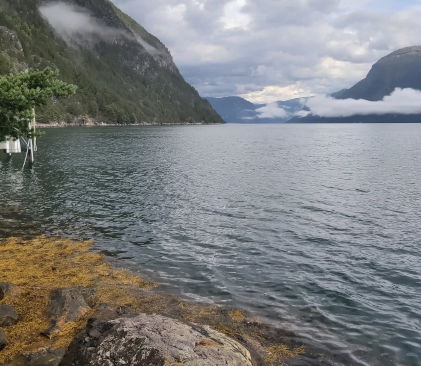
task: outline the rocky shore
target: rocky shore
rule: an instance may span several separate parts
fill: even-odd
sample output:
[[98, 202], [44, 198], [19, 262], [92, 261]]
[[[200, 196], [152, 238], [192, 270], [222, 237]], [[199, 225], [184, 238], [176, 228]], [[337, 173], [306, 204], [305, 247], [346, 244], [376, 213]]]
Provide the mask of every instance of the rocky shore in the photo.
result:
[[125, 270], [117, 269], [110, 265], [104, 256], [91, 250], [92, 242], [77, 242], [66, 239], [55, 239], [42, 236], [30, 239], [12, 238], [0, 240], [0, 366], [111, 366], [116, 365], [155, 366], [223, 366], [289, 365], [305, 356], [306, 351], [295, 338], [293, 334], [257, 322], [244, 311], [185, 301], [181, 298], [160, 292], [157, 284], [146, 281], [138, 275]]
[[44, 129], [55, 128], [78, 127], [119, 127], [142, 126], [173, 126], [196, 125], [205, 125], [208, 123], [202, 122], [196, 122], [174, 123], [152, 122], [144, 122], [128, 124], [110, 123], [106, 123], [98, 121], [88, 118], [84, 119], [79, 119], [69, 123], [63, 121], [61, 122], [41, 123], [37, 123], [37, 127]]

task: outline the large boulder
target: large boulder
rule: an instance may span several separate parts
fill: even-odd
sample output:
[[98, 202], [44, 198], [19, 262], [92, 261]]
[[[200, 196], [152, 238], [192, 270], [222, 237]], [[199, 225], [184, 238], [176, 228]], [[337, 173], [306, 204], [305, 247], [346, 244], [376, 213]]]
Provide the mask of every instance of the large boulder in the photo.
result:
[[13, 307], [9, 306], [10, 305], [2, 304], [4, 305], [0, 305], [0, 327], [9, 326], [16, 324], [19, 320], [19, 316], [18, 314]]
[[127, 317], [110, 320], [91, 320], [83, 333], [79, 335], [70, 347], [61, 365], [66, 366], [159, 366], [179, 364], [186, 366], [252, 366], [251, 356], [247, 349], [236, 341], [208, 327], [188, 324], [177, 320], [159, 315], [141, 314], [131, 318]]

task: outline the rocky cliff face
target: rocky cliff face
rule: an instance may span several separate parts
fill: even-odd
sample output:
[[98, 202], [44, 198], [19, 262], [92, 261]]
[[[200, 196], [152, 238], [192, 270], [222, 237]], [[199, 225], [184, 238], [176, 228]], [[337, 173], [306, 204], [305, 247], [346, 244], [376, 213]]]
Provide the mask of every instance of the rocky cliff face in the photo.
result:
[[156, 38], [107, 0], [0, 0], [0, 73], [15, 72], [27, 67], [34, 68], [53, 67], [59, 69], [63, 78], [79, 86], [78, 94], [62, 104], [52, 103], [45, 108], [39, 111], [40, 122], [59, 121], [73, 122], [79, 119], [92, 119], [99, 122], [118, 123], [192, 123], [196, 122], [209, 123], [218, 123], [223, 121], [212, 108], [208, 102], [200, 97], [195, 89], [185, 82], [166, 47]]

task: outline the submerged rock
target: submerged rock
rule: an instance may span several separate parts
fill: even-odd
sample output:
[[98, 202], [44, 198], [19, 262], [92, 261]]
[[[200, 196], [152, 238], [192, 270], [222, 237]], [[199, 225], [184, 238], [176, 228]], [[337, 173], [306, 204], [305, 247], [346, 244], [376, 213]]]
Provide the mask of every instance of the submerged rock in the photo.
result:
[[91, 320], [86, 329], [72, 344], [61, 365], [66, 366], [116, 366], [120, 365], [147, 366], [161, 366], [178, 363], [187, 366], [214, 366], [218, 365], [233, 366], [252, 366], [251, 356], [248, 350], [236, 341], [208, 327], [187, 324], [177, 320], [159, 315], [151, 314], [141, 314], [131, 318], [119, 318], [112, 320]]
[[4, 331], [1, 328], [0, 330], [0, 351], [5, 348], [8, 344], [8, 340], [6, 335]]
[[13, 325], [17, 323], [19, 319], [19, 316], [13, 307], [3, 304], [4, 305], [0, 305], [0, 325], [1, 327], [5, 326], [9, 326]]

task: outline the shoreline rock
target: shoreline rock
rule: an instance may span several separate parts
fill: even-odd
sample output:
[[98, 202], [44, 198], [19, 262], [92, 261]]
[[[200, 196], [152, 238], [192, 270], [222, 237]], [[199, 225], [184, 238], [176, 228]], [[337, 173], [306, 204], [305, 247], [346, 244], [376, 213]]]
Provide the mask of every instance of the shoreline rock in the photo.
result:
[[0, 329], [0, 351], [5, 348], [8, 344], [8, 339], [4, 331], [5, 330]]
[[[5, 296], [0, 302], [0, 309], [15, 309], [14, 319], [19, 313], [19, 322], [4, 328], [4, 335], [8, 342], [0, 353], [0, 366], [29, 366], [88, 365], [163, 366], [167, 358], [176, 366], [217, 366], [221, 365], [270, 366], [289, 364], [291, 360], [303, 360], [301, 356], [305, 351], [300, 340], [292, 333], [263, 324], [255, 320], [242, 310], [186, 301], [180, 298], [158, 290], [156, 285], [129, 271], [113, 267], [101, 254], [91, 251], [92, 242], [79, 242], [66, 239], [41, 236], [29, 239], [19, 238], [0, 239], [0, 279], [8, 286], [2, 286]], [[132, 361], [143, 357], [149, 360], [149, 364]], [[115, 359], [122, 359], [125, 363], [116, 363]]]
[[19, 288], [16, 286], [10, 283], [6, 283], [4, 282], [5, 283], [0, 283], [0, 300], [4, 300], [3, 299], [8, 296], [13, 296], [18, 294], [19, 292]]
[[12, 361], [6, 364], [5, 366], [60, 366], [64, 355], [66, 350], [62, 348], [61, 349], [53, 350], [48, 349], [46, 350], [42, 350], [33, 354], [21, 355]]
[[41, 333], [51, 339], [55, 332], [59, 332], [68, 322], [77, 322], [83, 318], [92, 309], [87, 303], [88, 299], [93, 295], [94, 291], [86, 288], [65, 288], [63, 289], [57, 289], [52, 291], [50, 295], [48, 314], [51, 320], [51, 327], [44, 332]]
[[148, 122], [128, 124], [122, 124], [110, 123], [98, 122], [94, 122], [74, 122], [70, 123], [62, 122], [55, 122], [47, 124], [48, 123], [37, 123], [37, 128], [43, 129], [56, 128], [79, 127], [84, 127], [88, 128], [93, 127], [123, 127], [156, 126], [189, 126], [198, 125], [196, 126], [205, 125], [221, 125], [225, 123], [210, 123], [212, 124], [201, 122], [172, 123]]
[[112, 320], [94, 320], [89, 322], [85, 331], [80, 334], [71, 345], [61, 364], [63, 366], [116, 366], [120, 365], [153, 366], [175, 365], [194, 366], [198, 365], [207, 366], [223, 365], [228, 366], [253, 366], [249, 350], [233, 339], [208, 327], [191, 324], [160, 315], [143, 313], [132, 317], [125, 317]]
[[0, 327], [4, 327], [11, 326], [17, 324], [19, 320], [19, 316], [15, 309], [9, 305], [3, 304], [4, 305], [0, 305]]

